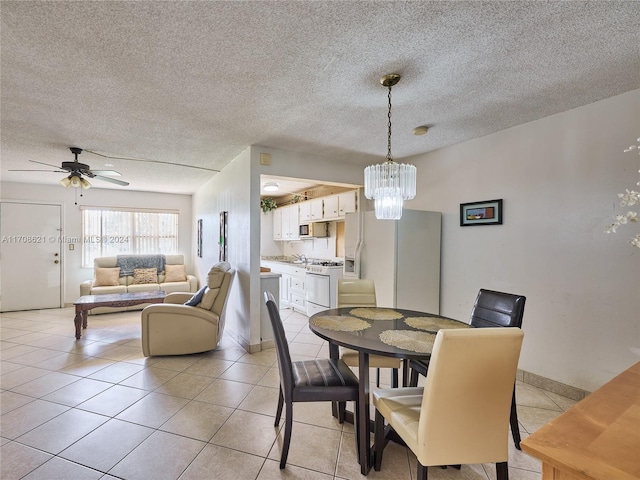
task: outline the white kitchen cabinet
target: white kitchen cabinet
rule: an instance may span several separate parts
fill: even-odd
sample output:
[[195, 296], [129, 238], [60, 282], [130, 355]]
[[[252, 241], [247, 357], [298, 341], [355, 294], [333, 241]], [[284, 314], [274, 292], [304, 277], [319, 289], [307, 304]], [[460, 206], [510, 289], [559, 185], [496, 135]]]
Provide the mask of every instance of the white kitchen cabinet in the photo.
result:
[[290, 307], [301, 313], [306, 314], [306, 294], [305, 287], [306, 269], [298, 266], [276, 261], [261, 261], [261, 265], [270, 268], [272, 272], [281, 274], [280, 281], [280, 307]]
[[273, 240], [282, 240], [282, 208], [276, 208], [273, 212]]
[[273, 212], [273, 240], [283, 240], [282, 235], [283, 231], [282, 226], [282, 208], [276, 208]]
[[290, 305], [290, 294], [291, 276], [286, 273], [281, 273], [280, 284], [280, 305], [285, 307]]
[[323, 219], [326, 220], [330, 219], [334, 219], [338, 217], [339, 203], [339, 195], [332, 195], [330, 196], [324, 197], [323, 201], [324, 201]]
[[349, 191], [338, 194], [338, 217], [344, 217], [346, 213], [353, 213], [357, 212], [357, 190], [352, 190], [354, 191]]
[[345, 218], [344, 217], [346, 213], [353, 213], [357, 212], [357, 190], [353, 190], [338, 194], [324, 197], [324, 220], [332, 220]]
[[309, 201], [310, 205], [311, 215], [311, 221], [321, 221], [323, 218], [323, 198], [317, 198]]
[[291, 270], [292, 273], [289, 294], [289, 302], [291, 307], [296, 311], [302, 313], [306, 312], [306, 299], [305, 285], [306, 269], [302, 268], [294, 267]]
[[274, 240], [281, 240], [286, 241], [299, 239], [299, 223], [298, 204], [277, 208], [274, 212], [274, 232], [273, 236]]
[[311, 203], [310, 201], [306, 201], [298, 204], [299, 206], [299, 220], [300, 224], [308, 223], [311, 219]]
[[286, 240], [295, 240], [299, 239], [299, 208], [297, 204], [285, 207], [283, 207], [283, 226], [284, 228], [285, 215], [287, 220], [287, 225], [285, 230], [283, 227], [283, 233], [287, 233]]

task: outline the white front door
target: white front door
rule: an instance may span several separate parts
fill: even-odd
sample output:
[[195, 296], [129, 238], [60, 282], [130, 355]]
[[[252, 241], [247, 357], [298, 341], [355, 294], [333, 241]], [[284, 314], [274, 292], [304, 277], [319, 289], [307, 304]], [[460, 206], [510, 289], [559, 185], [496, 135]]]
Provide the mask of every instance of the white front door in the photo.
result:
[[0, 282], [0, 312], [61, 307], [61, 256], [62, 250], [61, 233], [61, 205], [3, 202], [0, 205], [0, 263], [1, 267]]

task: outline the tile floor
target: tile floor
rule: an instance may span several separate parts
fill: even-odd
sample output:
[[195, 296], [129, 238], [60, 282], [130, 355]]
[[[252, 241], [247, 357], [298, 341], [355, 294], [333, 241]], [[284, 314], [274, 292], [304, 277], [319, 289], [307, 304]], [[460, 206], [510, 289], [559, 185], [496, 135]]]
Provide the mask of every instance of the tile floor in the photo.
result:
[[[282, 435], [273, 425], [277, 401], [279, 380], [274, 349], [250, 355], [226, 335], [216, 351], [188, 356], [144, 358], [141, 351], [139, 311], [91, 316], [81, 340], [74, 339], [73, 308], [0, 314], [0, 479], [69, 480], [117, 479], [138, 480], [350, 479], [361, 478], [355, 452], [354, 430], [350, 424], [341, 425], [331, 416], [329, 403], [295, 404], [291, 450], [285, 471], [278, 468]], [[517, 384], [518, 412], [523, 438], [576, 402], [525, 384]], [[329, 355], [327, 344], [307, 330], [307, 318], [288, 309], [281, 311], [294, 359]], [[392, 443], [388, 444], [381, 472], [370, 471], [369, 479], [415, 480], [416, 458], [405, 448]], [[430, 468], [430, 479], [490, 480], [496, 478], [493, 465], [463, 465], [462, 470]], [[540, 462], [515, 449], [510, 441], [509, 471], [511, 480], [540, 479]]]

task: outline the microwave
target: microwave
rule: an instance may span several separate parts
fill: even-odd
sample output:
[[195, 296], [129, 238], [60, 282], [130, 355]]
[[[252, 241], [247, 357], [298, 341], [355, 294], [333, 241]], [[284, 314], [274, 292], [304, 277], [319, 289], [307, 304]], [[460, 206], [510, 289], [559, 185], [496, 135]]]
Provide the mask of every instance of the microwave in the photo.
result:
[[321, 222], [315, 223], [303, 224], [299, 225], [299, 238], [311, 238], [328, 237], [329, 235], [327, 222]]

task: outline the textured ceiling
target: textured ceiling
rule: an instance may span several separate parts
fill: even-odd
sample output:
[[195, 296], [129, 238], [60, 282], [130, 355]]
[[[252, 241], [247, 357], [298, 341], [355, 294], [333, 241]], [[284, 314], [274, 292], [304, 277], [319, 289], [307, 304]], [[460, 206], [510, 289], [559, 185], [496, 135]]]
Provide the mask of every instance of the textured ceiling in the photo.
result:
[[[72, 160], [70, 145], [114, 155], [220, 169], [248, 146], [255, 144], [366, 164], [386, 155], [387, 92], [379, 83], [380, 75], [396, 71], [404, 77], [393, 91], [393, 155], [397, 159], [437, 149], [632, 90], [640, 87], [640, 3], [633, 1], [385, 2], [294, 1], [197, 2], [107, 1], [4, 1], [0, 4], [1, 180], [55, 184], [61, 173], [6, 171], [39, 167], [28, 160], [55, 164]], [[117, 169], [134, 190], [192, 193], [214, 173], [193, 169], [99, 157], [85, 152], [79, 160], [95, 169]], [[413, 136], [412, 128], [424, 124], [433, 125], [427, 136]], [[124, 188], [94, 180], [94, 187]]]

